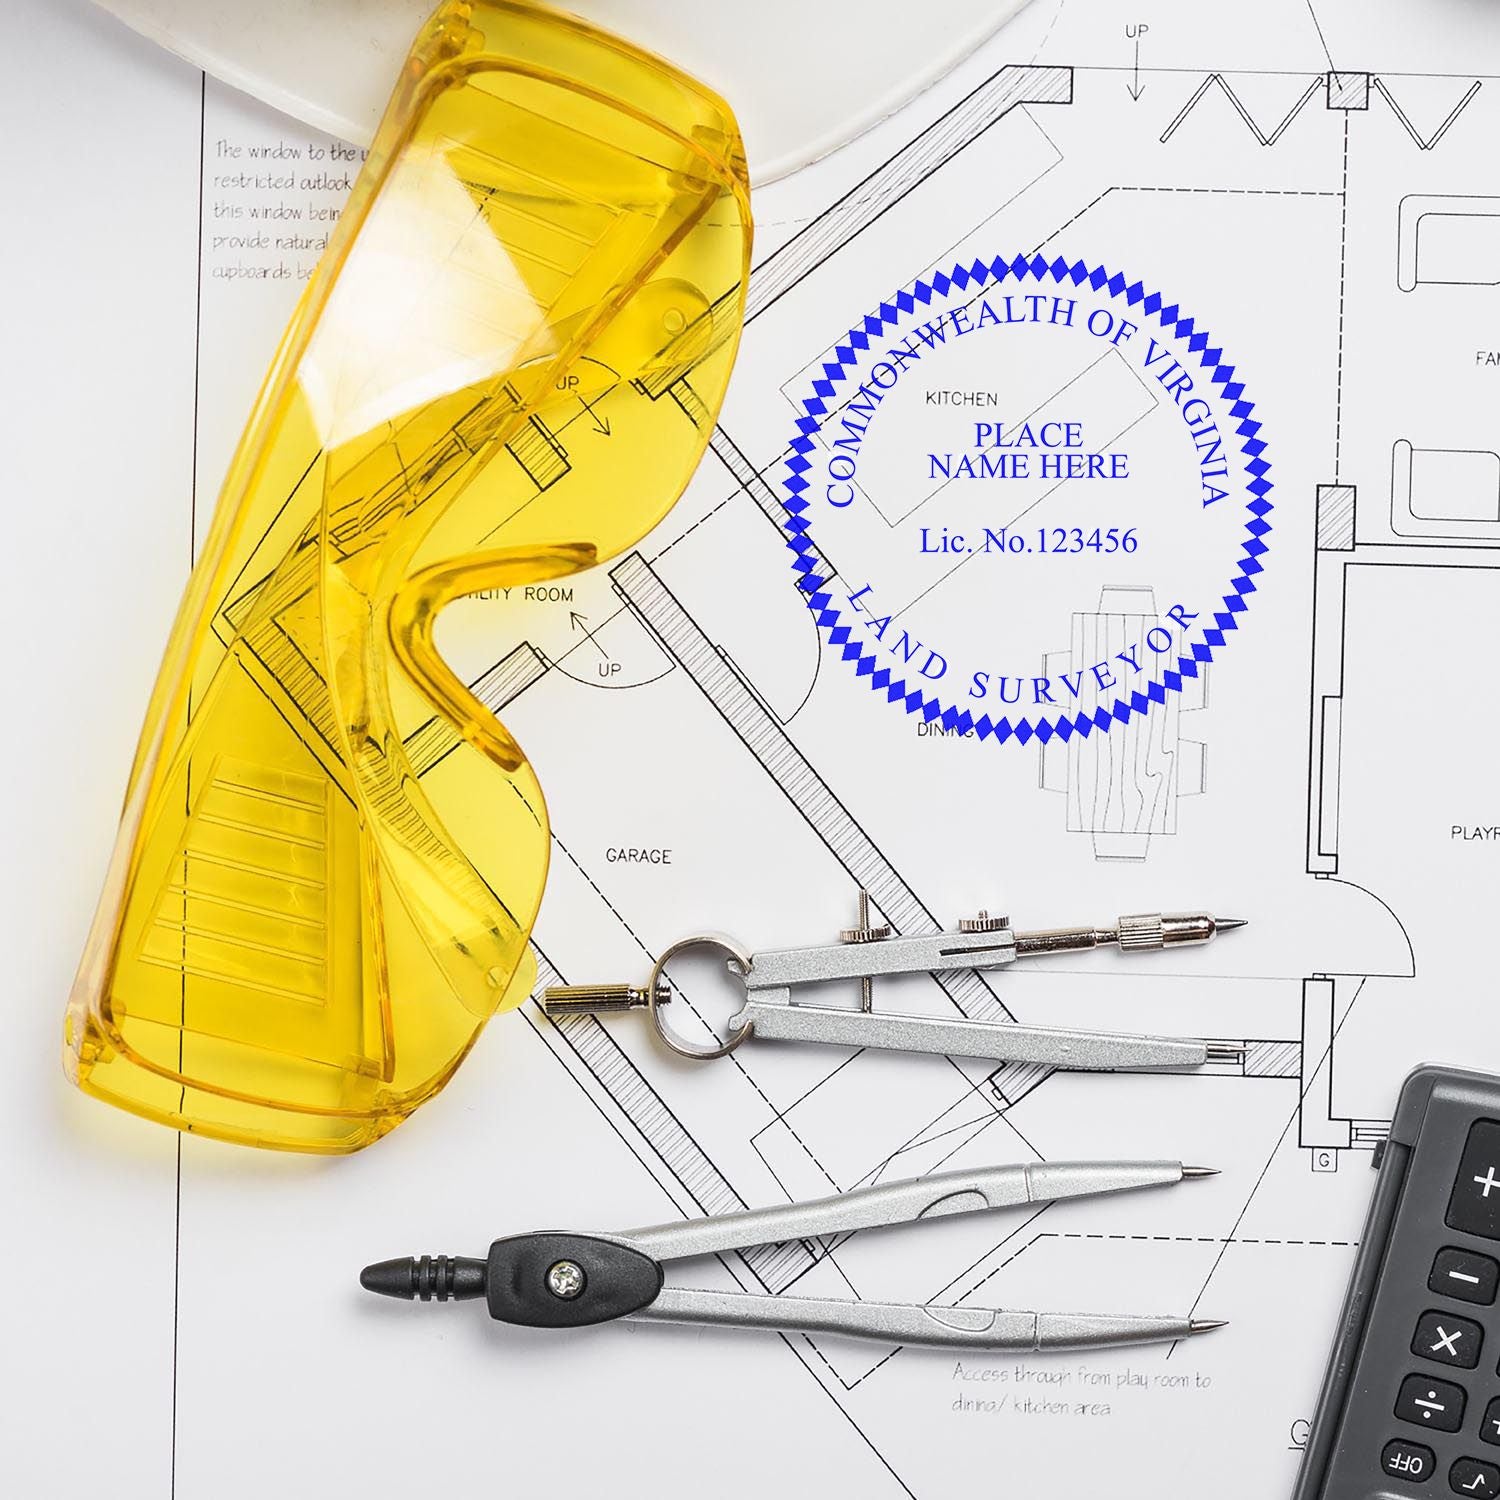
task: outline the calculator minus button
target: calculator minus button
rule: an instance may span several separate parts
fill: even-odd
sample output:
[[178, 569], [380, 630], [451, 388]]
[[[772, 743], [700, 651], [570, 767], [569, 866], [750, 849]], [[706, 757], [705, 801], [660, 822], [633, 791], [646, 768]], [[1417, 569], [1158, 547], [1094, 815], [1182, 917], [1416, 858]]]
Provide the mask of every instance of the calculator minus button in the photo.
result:
[[1445, 1247], [1437, 1252], [1428, 1281], [1428, 1289], [1433, 1292], [1477, 1305], [1492, 1305], [1500, 1286], [1500, 1262], [1477, 1252], [1454, 1247]]

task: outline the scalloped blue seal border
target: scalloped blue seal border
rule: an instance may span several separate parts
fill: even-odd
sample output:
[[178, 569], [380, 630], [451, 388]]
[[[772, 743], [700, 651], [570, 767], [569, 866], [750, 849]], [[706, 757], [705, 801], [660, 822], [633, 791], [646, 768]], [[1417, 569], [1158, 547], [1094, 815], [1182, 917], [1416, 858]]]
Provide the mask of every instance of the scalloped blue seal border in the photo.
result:
[[[911, 713], [958, 733], [972, 732], [995, 743], [1063, 740], [1109, 730], [1161, 703], [1214, 659], [1248, 607], [1268, 544], [1271, 483], [1260, 423], [1233, 366], [1224, 362], [1223, 352], [1176, 304], [1164, 305], [1162, 296], [1101, 267], [1037, 256], [964, 263], [917, 281], [870, 314], [838, 344], [803, 400], [782, 483], [787, 514], [784, 524], [799, 588], [829, 641], [872, 688]], [[819, 571], [807, 500], [809, 456], [838, 385], [850, 376], [873, 338], [896, 328], [906, 316], [951, 292], [997, 286], [1010, 279], [1022, 284], [1028, 279], [1089, 288], [1136, 308], [1186, 345], [1229, 406], [1248, 475], [1245, 534], [1233, 575], [1210, 627], [1205, 625], [1172, 670], [1162, 671], [1160, 680], [1092, 711], [1038, 718], [978, 717], [908, 685], [851, 636], [855, 627], [844, 623]]]

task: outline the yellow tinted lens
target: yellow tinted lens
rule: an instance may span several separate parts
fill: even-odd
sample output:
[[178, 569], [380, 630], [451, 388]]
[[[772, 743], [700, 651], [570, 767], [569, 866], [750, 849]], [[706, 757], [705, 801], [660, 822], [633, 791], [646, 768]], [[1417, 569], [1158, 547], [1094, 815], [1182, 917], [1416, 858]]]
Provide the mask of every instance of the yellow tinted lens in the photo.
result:
[[541, 792], [519, 746], [436, 656], [431, 623], [444, 603], [469, 592], [560, 577], [630, 546], [673, 504], [700, 457], [726, 386], [741, 320], [750, 231], [742, 149], [723, 101], [662, 62], [577, 21], [521, 3], [455, 3], [424, 29], [335, 237], [292, 323], [232, 467], [152, 698], [106, 890], [68, 1011], [68, 1067], [87, 1091], [182, 1128], [254, 1144], [320, 1151], [354, 1150], [391, 1128], [442, 1085], [493, 1011], [523, 998], [532, 978], [526, 943], [545, 879], [549, 835]]

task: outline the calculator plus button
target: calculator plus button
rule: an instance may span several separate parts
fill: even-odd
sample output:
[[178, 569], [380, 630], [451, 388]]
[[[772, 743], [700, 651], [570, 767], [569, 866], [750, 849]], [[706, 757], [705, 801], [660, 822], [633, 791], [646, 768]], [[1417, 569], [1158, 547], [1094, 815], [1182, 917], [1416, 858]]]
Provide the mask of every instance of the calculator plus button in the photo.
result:
[[[1451, 1382], [1414, 1374], [1403, 1379], [1395, 1406], [1395, 1415], [1402, 1420], [1437, 1431], [1450, 1432], [1458, 1431], [1462, 1425], [1466, 1398], [1464, 1390]], [[1496, 1398], [1486, 1416], [1500, 1416], [1500, 1398]], [[1500, 1442], [1500, 1436], [1490, 1440]]]
[[1489, 1121], [1477, 1121], [1470, 1128], [1446, 1215], [1448, 1227], [1492, 1239], [1500, 1238], [1500, 1124]]
[[1476, 1252], [1448, 1246], [1437, 1252], [1428, 1281], [1428, 1288], [1433, 1292], [1478, 1305], [1490, 1305], [1495, 1302], [1500, 1283], [1500, 1262]]
[[1479, 1500], [1493, 1500], [1500, 1495], [1500, 1467], [1472, 1458], [1464, 1457], [1455, 1461], [1449, 1470], [1449, 1484], [1452, 1492], [1461, 1496], [1472, 1496]]
[[1493, 1445], [1500, 1445], [1500, 1397], [1489, 1402], [1480, 1426], [1479, 1434], [1482, 1440]]
[[1416, 1327], [1411, 1346], [1412, 1352], [1424, 1358], [1465, 1369], [1474, 1369], [1478, 1364], [1483, 1334], [1480, 1325], [1462, 1317], [1430, 1310], [1421, 1317]]
[[1434, 1473], [1435, 1457], [1433, 1450], [1420, 1444], [1400, 1439], [1395, 1439], [1387, 1443], [1381, 1454], [1381, 1469], [1387, 1476], [1402, 1479], [1412, 1483], [1425, 1482]]

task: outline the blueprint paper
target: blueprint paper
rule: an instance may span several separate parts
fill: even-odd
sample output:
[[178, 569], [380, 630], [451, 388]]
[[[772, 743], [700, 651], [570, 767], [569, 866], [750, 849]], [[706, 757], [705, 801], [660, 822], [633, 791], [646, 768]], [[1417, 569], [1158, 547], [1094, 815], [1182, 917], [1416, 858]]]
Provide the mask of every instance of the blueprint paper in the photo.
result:
[[[346, 1161], [282, 1159], [176, 1137], [69, 1092], [56, 1063], [61, 1017], [161, 642], [256, 384], [358, 159], [175, 63], [84, 8], [24, 0], [0, 24], [40, 60], [8, 84], [7, 179], [32, 228], [6, 247], [16, 340], [13, 616], [38, 623], [15, 664], [9, 848], [48, 854], [6, 863], [11, 1040], [4, 1053], [5, 1192], [17, 1265], [46, 1245], [52, 1294], [6, 1299], [0, 1480], [26, 1497], [488, 1494], [784, 1494], [1269, 1497], [1290, 1490], [1400, 1078], [1424, 1059], [1500, 1068], [1486, 947], [1497, 893], [1493, 650], [1500, 619], [1500, 19], [1482, 5], [1274, 4], [1255, 12], [1167, 3], [1127, 19], [1103, 0], [1040, 1], [944, 82], [851, 148], [759, 196], [757, 262], [740, 366], [702, 468], [675, 512], [631, 553], [558, 589], [463, 601], [444, 618], [439, 643], [534, 757], [554, 821], [553, 866], [536, 942], [542, 981], [643, 980], [656, 953], [688, 932], [723, 929], [752, 949], [831, 941], [868, 889], [879, 921], [926, 932], [987, 907], [1028, 928], [1201, 906], [1252, 924], [1202, 950], [1038, 962], [991, 975], [876, 983], [878, 1007], [1213, 1038], [1244, 1050], [1192, 1077], [1104, 1075], [765, 1043], [703, 1065], [665, 1057], [632, 1015], [550, 1023], [532, 1004], [493, 1023], [445, 1093], [377, 1147]], [[358, 1292], [360, 1265], [404, 1252], [478, 1253], [496, 1235], [543, 1227], [613, 1230], [972, 1164], [1098, 1156], [1179, 1158], [1222, 1173], [1175, 1189], [757, 1250], [670, 1272], [708, 1287], [1061, 1310], [1193, 1314], [1228, 1326], [1185, 1345], [1042, 1358], [966, 1355], [757, 1333], [625, 1324], [561, 1333], [499, 1327], [474, 1308], [403, 1307]], [[680, 1026], [730, 1014], [703, 969], [686, 971]], [[55, 97], [42, 59], [68, 58], [77, 94]], [[61, 600], [40, 560], [66, 554], [76, 569]], [[837, 412], [799, 448], [809, 398]], [[88, 158], [90, 192], [60, 162]]]

